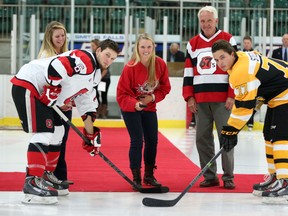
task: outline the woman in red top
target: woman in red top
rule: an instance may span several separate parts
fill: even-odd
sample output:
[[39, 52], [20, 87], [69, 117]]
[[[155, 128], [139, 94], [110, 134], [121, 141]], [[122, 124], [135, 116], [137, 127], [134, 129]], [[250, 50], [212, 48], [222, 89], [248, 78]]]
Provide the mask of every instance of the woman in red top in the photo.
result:
[[154, 172], [156, 160], [158, 137], [158, 125], [156, 109], [156, 103], [162, 101], [169, 92], [171, 88], [168, 73], [167, 65], [161, 58], [155, 55], [155, 44], [151, 37], [145, 33], [139, 36], [136, 42], [133, 54], [129, 62], [125, 65], [119, 80], [117, 88], [117, 100], [130, 137], [130, 148], [129, 152], [130, 166], [133, 176], [133, 181], [138, 187], [142, 187], [141, 180], [141, 165], [142, 159], [143, 137], [144, 139], [144, 162], [145, 166], [144, 183], [153, 186], [160, 186], [161, 184], [154, 178]]

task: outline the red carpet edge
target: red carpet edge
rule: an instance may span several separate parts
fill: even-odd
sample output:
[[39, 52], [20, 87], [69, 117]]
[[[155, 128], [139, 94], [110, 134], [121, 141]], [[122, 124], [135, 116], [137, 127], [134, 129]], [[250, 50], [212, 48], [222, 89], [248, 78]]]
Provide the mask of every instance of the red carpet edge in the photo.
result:
[[[133, 192], [131, 185], [128, 183], [102, 159], [96, 156], [92, 157], [85, 151], [81, 148], [81, 138], [71, 129], [69, 135], [67, 146], [66, 159], [68, 167], [68, 179], [74, 181], [74, 185], [71, 185], [69, 189], [72, 192]], [[156, 178], [164, 185], [169, 187], [171, 192], [182, 192], [197, 175], [201, 171], [198, 167], [172, 144], [169, 140], [159, 133], [157, 164], [157, 169], [155, 173]], [[104, 155], [132, 180], [132, 176], [129, 167], [128, 153], [129, 149], [129, 137], [126, 128], [102, 128], [102, 146], [101, 150]], [[235, 174], [235, 180], [236, 188], [232, 190], [223, 189], [223, 182], [219, 187], [199, 188], [199, 182], [203, 180], [203, 176], [188, 192], [234, 193], [248, 193], [252, 192], [252, 185], [263, 180], [263, 175], [257, 175]], [[25, 176], [25, 172], [0, 172], [0, 191], [21, 191], [23, 186]], [[221, 179], [221, 174], [218, 178]]]

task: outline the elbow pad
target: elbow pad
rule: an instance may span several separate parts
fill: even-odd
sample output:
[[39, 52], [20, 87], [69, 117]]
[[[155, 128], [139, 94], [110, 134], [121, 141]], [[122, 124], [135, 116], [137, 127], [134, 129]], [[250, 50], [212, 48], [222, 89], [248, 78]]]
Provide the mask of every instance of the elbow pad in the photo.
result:
[[81, 116], [82, 120], [85, 121], [86, 120], [88, 116], [92, 116], [91, 117], [93, 123], [96, 119], [96, 112], [88, 112]]

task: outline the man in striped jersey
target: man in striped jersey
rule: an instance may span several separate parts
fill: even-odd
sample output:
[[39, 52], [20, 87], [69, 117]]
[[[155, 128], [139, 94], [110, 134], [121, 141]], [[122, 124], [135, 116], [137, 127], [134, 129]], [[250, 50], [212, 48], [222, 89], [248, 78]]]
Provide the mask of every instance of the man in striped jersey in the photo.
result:
[[98, 48], [95, 55], [85, 50], [75, 50], [69, 51], [55, 57], [34, 60], [23, 66], [16, 75], [11, 79], [12, 85], [12, 96], [24, 131], [32, 134], [28, 147], [27, 158], [28, 163], [27, 168], [27, 174], [23, 189], [25, 196], [22, 202], [26, 204], [52, 204], [57, 203], [57, 196], [63, 194], [67, 194], [68, 185], [61, 182], [53, 182], [53, 179], [47, 179], [45, 173], [54, 171], [56, 167], [59, 157], [64, 129], [62, 122], [59, 116], [52, 108], [54, 104], [60, 107], [63, 111], [71, 109], [75, 105], [84, 122], [85, 127], [83, 132], [86, 137], [91, 140], [91, 144], [82, 143], [84, 149], [90, 152], [95, 150], [94, 144], [99, 143], [100, 137], [99, 128], [92, 126], [96, 116], [96, 109], [98, 104], [94, 87], [100, 82], [101, 76], [101, 68], [105, 69], [116, 59], [119, 49], [117, 43], [111, 40], [104, 40]]
[[[199, 10], [198, 14], [199, 24], [201, 28], [201, 32], [190, 40], [187, 45], [187, 53], [184, 71], [183, 92], [183, 96], [191, 111], [196, 114], [196, 144], [202, 169], [215, 154], [214, 143], [213, 128], [214, 122], [217, 129], [218, 137], [220, 137], [222, 126], [226, 124], [231, 110], [234, 103], [234, 95], [233, 91], [228, 84], [228, 74], [217, 66], [212, 56], [211, 47], [214, 42], [220, 39], [228, 40], [237, 50], [236, 42], [232, 35], [217, 28], [218, 18], [217, 10], [211, 6], [205, 6]], [[223, 175], [222, 177], [224, 189], [235, 189], [234, 178], [234, 151], [222, 153], [222, 163]], [[205, 180], [200, 183], [200, 187], [220, 186], [217, 174], [217, 166], [215, 162], [204, 174]]]

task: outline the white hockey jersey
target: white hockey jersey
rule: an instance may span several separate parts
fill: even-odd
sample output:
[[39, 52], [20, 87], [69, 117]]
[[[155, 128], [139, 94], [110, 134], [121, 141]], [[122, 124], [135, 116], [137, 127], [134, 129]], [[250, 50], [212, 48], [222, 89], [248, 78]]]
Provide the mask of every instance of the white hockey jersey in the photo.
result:
[[96, 92], [94, 88], [101, 81], [101, 72], [100, 67], [97, 62], [92, 53], [84, 50], [71, 50], [60, 55], [48, 58], [33, 60], [27, 64], [23, 65], [15, 77], [10, 80], [14, 85], [21, 86], [31, 91], [34, 96], [38, 98], [43, 92], [44, 86], [48, 84], [55, 86], [61, 85], [61, 92], [55, 104], [61, 106], [70, 102], [74, 102], [80, 115], [83, 115], [88, 112], [96, 112], [96, 108], [98, 107], [98, 102], [96, 96]]

